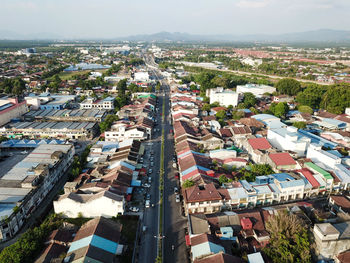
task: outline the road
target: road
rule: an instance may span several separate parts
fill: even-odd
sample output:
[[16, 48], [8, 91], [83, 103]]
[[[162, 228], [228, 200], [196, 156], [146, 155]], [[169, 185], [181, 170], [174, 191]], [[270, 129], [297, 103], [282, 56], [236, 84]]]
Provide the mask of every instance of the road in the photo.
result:
[[[161, 89], [164, 93], [165, 99], [165, 123], [163, 123], [164, 135], [165, 135], [164, 142], [164, 154], [165, 152], [164, 161], [164, 197], [163, 201], [164, 205], [163, 226], [163, 262], [188, 262], [185, 240], [185, 228], [187, 224], [187, 220], [186, 217], [182, 216], [181, 209], [181, 204], [175, 201], [174, 187], [179, 185], [178, 179], [175, 179], [175, 172], [176, 172], [172, 166], [172, 162], [174, 151], [174, 145], [173, 136], [170, 131], [172, 129], [170, 113], [170, 88], [167, 82], [162, 77], [152, 57], [149, 56], [145, 57], [147, 65], [150, 65], [152, 70], [156, 77], [161, 83]], [[174, 250], [172, 250], [172, 246], [174, 246]]]

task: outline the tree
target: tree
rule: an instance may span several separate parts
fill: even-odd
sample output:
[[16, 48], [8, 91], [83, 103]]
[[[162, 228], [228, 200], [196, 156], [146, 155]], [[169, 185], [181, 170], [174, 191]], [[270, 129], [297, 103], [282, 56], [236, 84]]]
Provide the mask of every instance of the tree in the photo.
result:
[[252, 93], [248, 92], [246, 93], [244, 93], [244, 97], [243, 102], [245, 108], [255, 107], [253, 106], [255, 106], [257, 101], [255, 96]]
[[270, 165], [268, 164], [252, 164], [254, 165], [250, 165], [251, 169], [251, 170], [256, 176], [267, 175], [272, 174], [274, 172]]
[[13, 81], [12, 94], [13, 94], [18, 96], [23, 94], [23, 93], [25, 89], [25, 82], [19, 77], [18, 77]]
[[100, 129], [101, 133], [105, 132], [107, 130], [112, 126], [113, 122], [118, 120], [118, 116], [113, 114], [110, 114], [106, 116], [105, 120], [101, 122], [99, 126], [100, 126]]
[[285, 102], [279, 102], [275, 107], [274, 111], [273, 112], [275, 116], [281, 118], [285, 118], [287, 113], [288, 113], [289, 109], [289, 107], [287, 103]]
[[185, 189], [193, 186], [196, 184], [191, 180], [188, 179], [184, 181], [182, 187]]
[[299, 112], [313, 114], [313, 109], [309, 106], [304, 105], [300, 105], [299, 107], [298, 105], [298, 110]]
[[219, 176], [219, 180], [220, 184], [222, 184], [232, 182], [232, 179], [227, 178], [224, 174], [223, 174]]
[[204, 111], [210, 112], [211, 108], [209, 104], [205, 103], [205, 105], [204, 103], [201, 110]]
[[306, 123], [301, 121], [299, 122], [295, 122], [294, 121], [293, 126], [299, 129], [305, 129], [306, 127]]
[[216, 118], [220, 120], [224, 120], [226, 116], [226, 111], [225, 110], [221, 110], [216, 113]]
[[312, 108], [313, 109], [318, 109], [322, 100], [323, 95], [327, 92], [328, 88], [327, 87], [314, 84], [314, 85], [309, 86], [301, 92], [298, 93], [296, 97], [296, 101], [302, 105], [306, 105]]
[[344, 85], [339, 85], [330, 87], [324, 95], [320, 104], [322, 108], [332, 113], [339, 114], [344, 113], [345, 109], [345, 108], [350, 107], [350, 86], [348, 85], [342, 84]]
[[288, 78], [287, 78], [279, 80], [275, 85], [275, 87], [281, 94], [285, 94], [293, 96], [295, 95], [302, 90], [300, 82], [296, 80]]
[[299, 263], [311, 263], [310, 243], [306, 228], [301, 220], [296, 215], [285, 212], [281, 212], [276, 215], [270, 218], [266, 223], [266, 229], [270, 234], [270, 238], [269, 245], [263, 249], [267, 256], [271, 258], [272, 262]]

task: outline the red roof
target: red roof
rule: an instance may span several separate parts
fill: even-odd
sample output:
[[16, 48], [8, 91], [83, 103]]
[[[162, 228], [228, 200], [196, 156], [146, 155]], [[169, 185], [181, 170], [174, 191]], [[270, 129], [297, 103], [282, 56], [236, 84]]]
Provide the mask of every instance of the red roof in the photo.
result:
[[273, 153], [269, 154], [270, 159], [278, 166], [285, 165], [294, 165], [296, 164], [295, 160], [291, 157], [289, 153]]
[[249, 139], [248, 142], [252, 147], [255, 151], [257, 149], [260, 150], [266, 150], [272, 148], [272, 147], [266, 138], [251, 138], [253, 139]]
[[313, 174], [310, 170], [306, 168], [302, 168], [301, 170], [298, 170], [298, 172], [302, 173], [307, 180], [309, 181], [313, 188], [314, 187], [319, 187], [320, 185], [318, 181], [314, 178]]

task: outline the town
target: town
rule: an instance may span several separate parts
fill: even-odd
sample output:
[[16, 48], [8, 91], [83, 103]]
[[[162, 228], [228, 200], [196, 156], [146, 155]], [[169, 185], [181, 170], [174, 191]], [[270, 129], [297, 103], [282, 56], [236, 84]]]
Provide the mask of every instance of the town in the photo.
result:
[[321, 262], [350, 263], [350, 49], [348, 45], [307, 45], [288, 43], [239, 43], [155, 41], [22, 41], [0, 40], [0, 263], [108, 262], [191, 262], [198, 263], [221, 262], [234, 263]]

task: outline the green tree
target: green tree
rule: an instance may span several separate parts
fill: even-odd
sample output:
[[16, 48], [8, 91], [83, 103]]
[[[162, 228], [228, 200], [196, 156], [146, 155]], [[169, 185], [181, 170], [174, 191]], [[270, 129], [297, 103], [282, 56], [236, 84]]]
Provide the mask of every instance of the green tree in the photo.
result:
[[225, 110], [221, 110], [216, 113], [216, 118], [220, 120], [224, 120], [226, 116], [226, 111]]
[[210, 112], [211, 108], [209, 104], [205, 103], [204, 105], [203, 103], [202, 110], [203, 111], [205, 111]]
[[295, 122], [294, 121], [293, 126], [299, 129], [305, 129], [307, 124], [305, 122], [299, 121], [301, 122]]
[[266, 223], [266, 229], [270, 234], [270, 238], [269, 245], [263, 249], [267, 256], [275, 263], [283, 262], [288, 263], [311, 263], [310, 243], [306, 227], [302, 221], [296, 215], [285, 212], [280, 212], [277, 214], [270, 218]]
[[222, 184], [232, 182], [232, 179], [227, 178], [224, 174], [223, 174], [219, 176], [219, 180], [220, 184]]
[[191, 180], [188, 179], [184, 181], [182, 187], [185, 189], [193, 186], [196, 184]]
[[300, 104], [302, 105], [306, 105], [312, 108], [313, 109], [318, 109], [322, 100], [323, 95], [327, 92], [327, 87], [314, 84], [309, 86], [301, 92], [298, 93], [296, 97], [296, 101]]
[[285, 94], [293, 96], [302, 90], [300, 82], [296, 80], [288, 78], [286, 78], [278, 81], [275, 85], [276, 90], [282, 94]]
[[339, 114], [344, 113], [345, 109], [345, 108], [350, 107], [350, 86], [348, 85], [342, 84], [344, 85], [339, 85], [330, 87], [324, 95], [321, 102], [321, 107], [326, 110], [332, 113]]
[[276, 106], [274, 110], [274, 115], [277, 117], [281, 118], [285, 118], [287, 113], [288, 113], [289, 109], [289, 107], [287, 103], [285, 102], [279, 102]]
[[243, 100], [244, 108], [248, 108], [256, 106], [257, 101], [255, 96], [252, 93], [248, 92], [246, 93], [244, 93], [244, 98]]
[[299, 107], [298, 105], [298, 110], [299, 112], [313, 114], [313, 109], [309, 106], [304, 105], [300, 105]]

